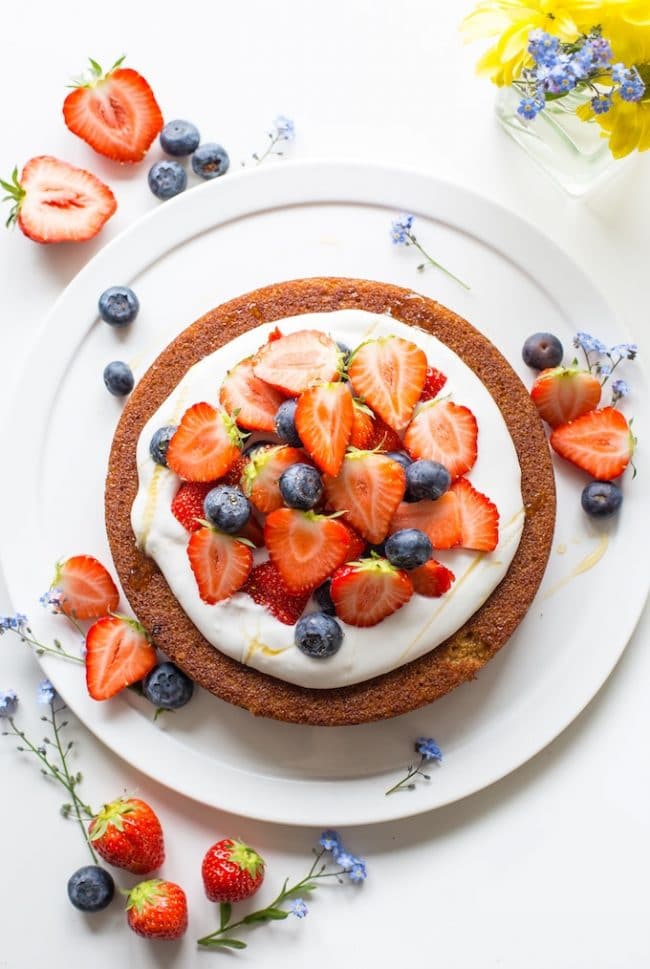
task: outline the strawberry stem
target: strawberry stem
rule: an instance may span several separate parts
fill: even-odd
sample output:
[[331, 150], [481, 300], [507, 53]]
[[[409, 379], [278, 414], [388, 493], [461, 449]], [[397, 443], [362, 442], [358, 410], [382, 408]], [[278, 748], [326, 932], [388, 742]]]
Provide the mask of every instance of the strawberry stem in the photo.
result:
[[13, 204], [4, 227], [10, 227], [17, 219], [22, 202], [26, 194], [18, 179], [18, 168], [14, 167], [9, 182], [0, 179], [0, 185], [7, 193], [0, 201], [11, 201]]

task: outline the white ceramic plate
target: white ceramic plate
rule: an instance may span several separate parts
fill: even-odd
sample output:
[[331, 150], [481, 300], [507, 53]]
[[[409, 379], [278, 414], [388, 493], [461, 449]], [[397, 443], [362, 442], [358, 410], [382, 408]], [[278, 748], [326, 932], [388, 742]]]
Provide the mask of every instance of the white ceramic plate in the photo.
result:
[[[576, 329], [589, 329], [611, 344], [630, 338], [590, 281], [554, 244], [518, 218], [470, 192], [423, 174], [366, 165], [284, 162], [196, 187], [145, 217], [96, 255], [65, 291], [45, 321], [4, 428], [2, 454], [11, 454], [12, 477], [6, 475], [0, 513], [2, 563], [15, 607], [29, 614], [34, 630], [44, 638], [60, 635], [70, 650], [80, 645], [63, 618], [46, 615], [36, 601], [50, 581], [53, 562], [64, 555], [89, 552], [110, 563], [103, 521], [103, 483], [111, 437], [122, 405], [103, 388], [102, 369], [110, 359], [127, 359], [138, 377], [174, 335], [209, 308], [255, 287], [289, 278], [329, 275], [372, 278], [412, 287], [448, 305], [479, 327], [530, 381], [519, 355], [524, 337], [541, 328], [556, 332], [568, 347]], [[513, 639], [475, 680], [429, 707], [387, 722], [344, 728], [310, 728], [259, 720], [201, 691], [187, 708], [152, 722], [152, 707], [129, 691], [105, 704], [88, 698], [81, 668], [56, 659], [43, 660], [45, 670], [76, 714], [109, 747], [139, 769], [181, 793], [228, 811], [271, 821], [310, 825], [344, 825], [375, 822], [416, 814], [461, 798], [503, 777], [543, 748], [577, 715], [606, 679], [631, 635], [647, 594], [647, 572], [628, 567], [647, 550], [648, 526], [641, 493], [648, 479], [646, 449], [640, 448], [638, 482], [625, 479], [625, 506], [617, 522], [596, 526], [581, 513], [579, 497], [584, 478], [558, 462], [558, 516], [554, 548], [543, 587]], [[390, 219], [400, 210], [415, 212], [418, 237], [428, 250], [471, 284], [469, 293], [437, 271], [416, 272], [417, 253], [390, 245]], [[132, 328], [117, 332], [96, 319], [97, 297], [107, 285], [133, 285], [141, 301], [141, 313]], [[413, 792], [383, 795], [411, 759], [414, 737], [435, 736], [446, 757]], [[637, 363], [626, 366], [634, 391], [626, 406], [643, 441], [648, 432], [641, 412], [648, 398], [644, 376]]]

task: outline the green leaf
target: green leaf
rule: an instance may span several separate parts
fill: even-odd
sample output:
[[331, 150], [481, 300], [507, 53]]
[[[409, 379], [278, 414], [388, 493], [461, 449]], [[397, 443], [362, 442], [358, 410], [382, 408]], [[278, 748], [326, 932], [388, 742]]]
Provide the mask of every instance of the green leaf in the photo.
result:
[[90, 63], [93, 74], [99, 77], [101, 77], [103, 73], [102, 69], [98, 62], [92, 58], [89, 58], [89, 63]]
[[205, 942], [201, 942], [200, 944], [212, 947], [223, 947], [235, 949], [245, 949], [248, 944], [238, 939], [218, 937]]
[[226, 902], [222, 902], [220, 906], [220, 929], [222, 930], [229, 924], [232, 908], [231, 904]]
[[282, 920], [287, 918], [290, 913], [282, 909], [268, 908], [266, 909], [251, 913], [242, 920], [245, 924], [249, 924], [274, 920]]

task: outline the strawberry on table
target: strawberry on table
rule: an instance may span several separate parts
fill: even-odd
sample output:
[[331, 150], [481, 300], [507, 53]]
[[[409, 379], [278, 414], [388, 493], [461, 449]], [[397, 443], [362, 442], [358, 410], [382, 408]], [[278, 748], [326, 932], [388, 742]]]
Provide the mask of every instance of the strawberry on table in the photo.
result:
[[120, 798], [107, 804], [103, 808], [89, 823], [88, 832], [94, 850], [108, 863], [136, 874], [148, 874], [161, 866], [165, 858], [165, 851], [162, 827], [156, 814], [146, 802], [138, 798]]
[[205, 518], [203, 505], [205, 497], [215, 486], [215, 482], [192, 482], [182, 482], [172, 502], [171, 509], [174, 516], [185, 529], [190, 532], [198, 531], [202, 526], [201, 519]]
[[136, 621], [123, 616], [107, 616], [94, 623], [86, 634], [86, 682], [89, 695], [96, 700], [107, 700], [126, 687], [142, 679], [157, 663], [156, 652], [144, 627]]
[[253, 368], [255, 376], [288, 395], [297, 395], [316, 383], [336, 380], [339, 373], [341, 354], [335, 342], [323, 332], [312, 330], [303, 330], [278, 337], [264, 345], [253, 358]]
[[296, 428], [303, 445], [319, 468], [331, 475], [336, 475], [340, 469], [350, 438], [354, 421], [354, 407], [351, 395], [347, 386], [341, 382], [320, 384], [306, 390], [299, 396], [295, 417]]
[[448, 400], [436, 401], [429, 402], [420, 407], [406, 431], [403, 444], [412, 458], [435, 461], [445, 466], [453, 479], [461, 476], [472, 468], [477, 457], [478, 426], [473, 413], [466, 407]]
[[353, 421], [351, 434], [349, 442], [351, 446], [361, 450], [372, 450], [372, 444], [374, 429], [374, 416], [369, 408], [358, 400], [353, 399]]
[[324, 479], [325, 494], [329, 505], [336, 510], [344, 512], [344, 520], [352, 526], [370, 543], [377, 544], [386, 537], [391, 519], [404, 495], [406, 483], [404, 468], [383, 454], [369, 451], [351, 451], [346, 455], [338, 476], [334, 477], [326, 475]]
[[360, 345], [353, 354], [347, 371], [356, 396], [362, 397], [375, 412], [394, 430], [401, 431], [408, 423], [425, 384], [427, 365], [426, 354], [413, 343], [398, 337], [389, 336], [369, 341]]
[[176, 884], [166, 880], [152, 879], [138, 884], [129, 892], [127, 902], [127, 921], [130, 928], [137, 934], [147, 939], [168, 940], [175, 940], [183, 936], [188, 927], [188, 912], [186, 895], [182, 888]]
[[275, 416], [279, 407], [285, 399], [284, 394], [254, 375], [252, 357], [240, 362], [228, 372], [221, 387], [219, 398], [224, 409], [233, 416], [239, 426], [247, 429], [273, 432], [275, 428]]
[[191, 535], [187, 548], [191, 568], [197, 582], [200, 597], [205, 602], [212, 605], [229, 597], [243, 586], [252, 569], [253, 559], [251, 548], [239, 538], [218, 531], [208, 526], [203, 526]]
[[257, 852], [242, 841], [230, 839], [222, 839], [210, 847], [204, 857], [202, 864], [202, 875], [206, 896], [211, 902], [226, 903], [235, 903], [251, 897], [258, 891], [264, 879], [265, 869], [265, 862]]
[[425, 383], [419, 401], [424, 402], [433, 399], [438, 395], [445, 385], [447, 381], [446, 375], [434, 367], [428, 366], [426, 372]]
[[226, 474], [240, 457], [242, 438], [234, 421], [225, 411], [216, 409], [208, 403], [200, 402], [189, 408], [183, 416], [180, 423], [169, 444], [167, 452], [167, 466], [185, 480], [205, 482], [212, 481]]
[[487, 496], [480, 492], [465, 478], [461, 478], [452, 485], [451, 493], [457, 498], [460, 523], [461, 538], [459, 543], [462, 548], [488, 552], [492, 551], [497, 547], [499, 536], [499, 515], [497, 507]]
[[455, 494], [449, 491], [436, 500], [423, 500], [411, 503], [403, 502], [398, 506], [390, 524], [390, 533], [404, 529], [417, 528], [428, 536], [434, 548], [442, 550], [455, 547], [461, 541], [461, 527], [458, 500]]
[[304, 463], [307, 459], [302, 450], [286, 445], [272, 445], [258, 448], [251, 454], [244, 466], [242, 477], [242, 488], [245, 494], [258, 511], [265, 515], [283, 506], [283, 501], [279, 486], [279, 480], [283, 472], [290, 466], [297, 463]]
[[368, 559], [343, 565], [333, 574], [330, 589], [330, 594], [335, 607], [337, 616], [349, 625], [364, 627], [375, 625], [399, 609], [410, 599], [413, 593], [413, 586], [407, 573], [394, 567], [384, 558], [374, 557]]
[[57, 608], [66, 615], [79, 620], [96, 619], [116, 610], [119, 603], [119, 592], [112, 578], [104, 566], [94, 557], [87, 555], [80, 555], [71, 557], [57, 564], [51, 589], [59, 592], [60, 596]]
[[83, 79], [66, 97], [63, 106], [64, 121], [69, 129], [85, 141], [97, 152], [116, 161], [132, 163], [141, 161], [163, 126], [163, 117], [152, 90], [147, 81], [135, 70], [121, 66], [124, 58], [120, 58], [105, 75], [96, 61], [90, 60], [90, 76], [88, 80]]
[[531, 391], [531, 397], [541, 417], [553, 428], [570, 421], [597, 408], [602, 392], [601, 384], [597, 377], [588, 371], [576, 368], [560, 366], [542, 371], [533, 384]]
[[294, 625], [301, 616], [310, 597], [310, 590], [300, 593], [293, 593], [286, 584], [275, 564], [269, 560], [254, 567], [241, 590], [246, 593], [257, 603], [265, 607], [280, 621], [288, 625]]
[[14, 202], [6, 225], [15, 222], [25, 236], [39, 243], [51, 243], [85, 241], [94, 237], [116, 210], [117, 202], [109, 187], [88, 171], [78, 168], [51, 156], [37, 156], [26, 162], [19, 180], [17, 169], [13, 171], [10, 182], [0, 181], [0, 185], [7, 193], [4, 200]]
[[347, 557], [353, 539], [349, 530], [338, 518], [281, 507], [267, 517], [264, 528], [265, 541], [271, 559], [278, 569], [289, 589], [295, 593], [313, 589], [332, 573]]
[[554, 429], [550, 439], [551, 446], [562, 457], [588, 473], [597, 480], [608, 481], [619, 477], [630, 463], [635, 448], [635, 440], [627, 420], [621, 412], [610, 406], [599, 410], [594, 410]]
[[409, 573], [414, 590], [417, 594], [427, 597], [440, 597], [448, 591], [455, 580], [454, 573], [436, 560], [431, 559]]

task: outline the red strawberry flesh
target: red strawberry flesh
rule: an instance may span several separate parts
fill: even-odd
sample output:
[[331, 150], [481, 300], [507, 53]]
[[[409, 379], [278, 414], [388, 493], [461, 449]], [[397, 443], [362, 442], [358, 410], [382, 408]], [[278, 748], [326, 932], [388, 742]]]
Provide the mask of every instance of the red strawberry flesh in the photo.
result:
[[385, 559], [377, 558], [345, 565], [338, 569], [332, 577], [330, 592], [338, 617], [348, 624], [361, 627], [373, 626], [402, 607], [413, 595], [413, 587], [407, 572], [396, 569]]
[[356, 349], [348, 367], [348, 375], [355, 392], [355, 396], [359, 396], [394, 430], [401, 431], [408, 423], [425, 384], [427, 365], [426, 354], [413, 343], [398, 337], [384, 337], [369, 341]]
[[477, 457], [478, 426], [474, 416], [468, 408], [446, 400], [424, 404], [418, 411], [406, 431], [404, 438], [404, 446], [413, 459], [425, 459], [437, 462], [445, 466], [454, 479], [472, 469]]
[[541, 417], [552, 427], [557, 427], [593, 410], [598, 406], [602, 390], [600, 382], [597, 377], [589, 372], [571, 368], [558, 367], [543, 371], [536, 379], [531, 390], [531, 397]]
[[317, 466], [330, 475], [336, 475], [340, 469], [351, 434], [354, 420], [354, 405], [348, 389], [342, 382], [318, 385], [303, 392], [299, 397], [295, 417], [296, 428], [301, 441]]
[[267, 383], [289, 395], [297, 395], [316, 383], [333, 381], [337, 378], [340, 362], [340, 353], [334, 341], [324, 333], [314, 330], [302, 330], [282, 336], [264, 345], [253, 358], [253, 368], [256, 376]]
[[82, 555], [72, 557], [58, 564], [52, 586], [53, 590], [58, 590], [61, 594], [58, 608], [65, 614], [79, 620], [95, 619], [115, 611], [119, 603], [119, 592], [111, 576], [102, 564], [92, 556]]
[[142, 626], [133, 620], [117, 616], [107, 616], [94, 623], [89, 630], [86, 637], [86, 681], [89, 694], [94, 700], [105, 700], [115, 695], [124, 688], [140, 680], [155, 666], [157, 661], [156, 652]]
[[332, 573], [347, 558], [352, 539], [351, 534], [346, 526], [335, 518], [280, 507], [267, 517], [264, 530], [266, 543], [271, 559], [279, 570], [288, 588], [295, 593], [313, 589]]
[[629, 425], [623, 414], [614, 408], [608, 407], [599, 410], [595, 410], [553, 430], [550, 440], [552, 448], [561, 456], [588, 473], [597, 480], [606, 481], [612, 480], [620, 476], [630, 463], [634, 450], [635, 442]]
[[241, 591], [246, 593], [257, 603], [267, 608], [278, 620], [288, 625], [294, 625], [301, 616], [310, 597], [310, 592], [294, 593], [289, 589], [277, 567], [270, 560], [253, 568]]
[[238, 425], [247, 429], [273, 432], [275, 428], [275, 414], [285, 398], [282, 393], [254, 375], [252, 359], [242, 361], [227, 373], [220, 390], [220, 403], [235, 419]]

